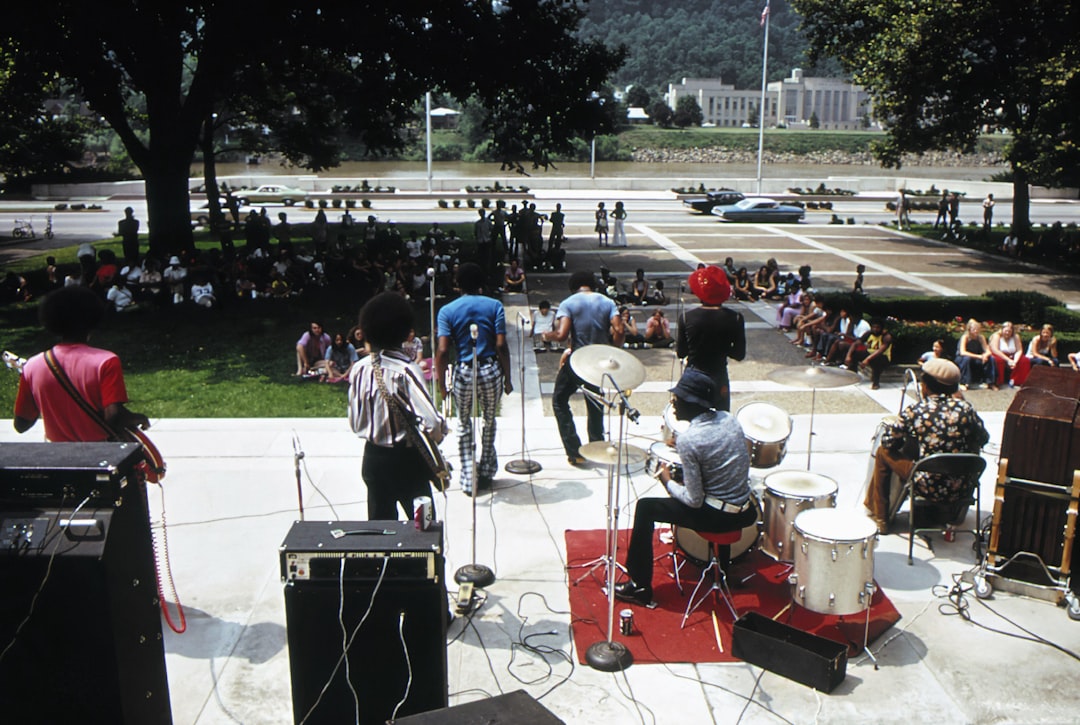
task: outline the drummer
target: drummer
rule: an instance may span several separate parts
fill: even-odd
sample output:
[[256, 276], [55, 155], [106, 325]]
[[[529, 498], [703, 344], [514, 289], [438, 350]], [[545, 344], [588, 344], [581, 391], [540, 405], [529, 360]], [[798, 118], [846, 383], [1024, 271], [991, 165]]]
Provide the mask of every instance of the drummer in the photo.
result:
[[702, 301], [702, 306], [686, 312], [680, 321], [677, 332], [677, 355], [686, 360], [687, 366], [703, 371], [712, 377], [716, 385], [716, 394], [711, 406], [729, 412], [731, 398], [726, 359], [743, 360], [746, 354], [746, 343], [744, 318], [739, 312], [721, 306], [731, 296], [731, 287], [725, 271], [715, 266], [697, 268], [689, 277], [689, 288]]
[[[915, 461], [902, 451], [906, 440], [915, 440], [918, 445], [917, 457], [939, 453], [978, 453], [988, 440], [989, 436], [979, 415], [966, 400], [954, 397], [960, 378], [959, 368], [951, 361], [937, 357], [923, 364], [921, 379], [922, 399], [903, 410], [898, 420], [886, 431], [874, 456], [875, 461], [864, 502], [865, 507], [881, 533], [887, 533], [890, 515], [898, 508], [900, 492], [901, 486], [890, 487], [891, 474], [895, 472], [905, 481], [910, 474]], [[953, 501], [970, 482], [953, 477], [923, 473], [915, 483], [917, 494], [935, 501], [946, 502]]]
[[615, 596], [620, 600], [646, 606], [652, 603], [653, 529], [658, 520], [702, 532], [719, 533], [740, 530], [754, 522], [758, 513], [752, 505], [748, 480], [750, 461], [743, 431], [736, 418], [726, 411], [716, 410], [713, 403], [717, 394], [715, 380], [700, 370], [688, 368], [672, 391], [676, 418], [690, 422], [689, 428], [677, 438], [676, 445], [683, 469], [683, 482], [673, 480], [670, 467], [666, 462], [660, 465], [659, 476], [670, 498], [640, 498], [636, 504], [633, 528], [625, 562], [630, 579], [616, 587]]

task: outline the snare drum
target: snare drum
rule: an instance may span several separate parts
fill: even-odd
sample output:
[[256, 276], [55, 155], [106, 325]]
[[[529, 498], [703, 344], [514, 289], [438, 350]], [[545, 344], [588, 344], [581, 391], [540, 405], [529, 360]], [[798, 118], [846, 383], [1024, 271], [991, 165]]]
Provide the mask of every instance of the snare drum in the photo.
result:
[[658, 442], [651, 445], [645, 464], [646, 472], [655, 479], [660, 480], [660, 466], [664, 463], [669, 464], [672, 479], [681, 484], [683, 478], [682, 473], [681, 459], [676, 449], [662, 442]]
[[685, 432], [690, 427], [690, 421], [678, 420], [675, 414], [674, 405], [670, 402], [665, 408], [663, 412], [662, 435], [662, 440], [668, 444], [674, 446], [679, 435]]
[[785, 457], [787, 441], [792, 431], [791, 417], [779, 407], [766, 403], [756, 402], [744, 405], [737, 411], [736, 418], [743, 430], [751, 460], [751, 466], [757, 468], [769, 468], [779, 465]]
[[835, 509], [814, 509], [801, 512], [794, 522], [794, 573], [789, 577], [794, 601], [808, 610], [822, 614], [845, 615], [863, 612], [869, 607], [874, 588], [874, 551], [877, 541], [877, 529], [872, 519], [864, 515]]
[[769, 474], [764, 480], [763, 508], [764, 530], [762, 534], [761, 550], [778, 561], [792, 561], [793, 538], [792, 525], [798, 515], [805, 510], [820, 508], [835, 508], [838, 488], [836, 481], [824, 475], [798, 470], [784, 470]]

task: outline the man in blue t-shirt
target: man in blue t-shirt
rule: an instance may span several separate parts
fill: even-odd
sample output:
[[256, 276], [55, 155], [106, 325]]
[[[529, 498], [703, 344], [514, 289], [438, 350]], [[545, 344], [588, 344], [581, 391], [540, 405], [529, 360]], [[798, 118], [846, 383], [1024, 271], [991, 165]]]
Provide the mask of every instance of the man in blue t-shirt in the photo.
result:
[[[443, 398], [447, 395], [445, 375], [450, 359], [451, 345], [457, 353], [453, 379], [453, 393], [459, 421], [459, 446], [462, 490], [471, 497], [476, 490], [490, 489], [498, 467], [495, 449], [496, 413], [500, 390], [508, 394], [512, 391], [509, 349], [506, 340], [505, 312], [501, 302], [481, 294], [486, 273], [476, 263], [465, 263], [457, 270], [457, 284], [464, 294], [440, 310], [437, 317], [438, 344], [435, 359], [436, 380]], [[476, 469], [478, 486], [473, 487], [474, 463], [474, 442], [471, 418], [473, 407], [473, 352], [476, 356], [476, 392], [484, 422], [483, 426], [480, 461]], [[475, 341], [471, 333], [475, 326], [476, 332]]]
[[[591, 344], [612, 344], [621, 349], [624, 337], [623, 320], [613, 300], [596, 292], [597, 283], [592, 272], [580, 271], [570, 275], [569, 288], [573, 294], [559, 305], [554, 331], [544, 332], [541, 340], [563, 342], [570, 339], [570, 353]], [[581, 465], [586, 461], [580, 454], [581, 441], [577, 433], [569, 403], [571, 397], [582, 385], [596, 392], [595, 386], [590, 386], [575, 374], [565, 354], [555, 381], [552, 403], [553, 411], [568, 460], [573, 465]], [[604, 440], [603, 407], [586, 397], [588, 437], [590, 442]]]

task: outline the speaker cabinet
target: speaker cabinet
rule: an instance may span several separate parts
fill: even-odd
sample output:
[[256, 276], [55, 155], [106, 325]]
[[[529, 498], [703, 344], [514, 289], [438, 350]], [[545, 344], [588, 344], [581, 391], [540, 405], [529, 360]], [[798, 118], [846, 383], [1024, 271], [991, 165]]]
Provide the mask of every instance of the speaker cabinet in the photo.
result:
[[0, 711], [5, 722], [88, 722], [145, 724], [172, 723], [151, 538], [144, 489], [131, 485], [117, 508], [83, 509], [73, 516], [71, 509], [0, 510], [0, 650], [12, 643], [0, 664]]
[[[354, 722], [359, 710], [359, 722], [381, 725], [391, 718], [398, 703], [403, 700], [398, 717], [446, 707], [448, 700], [446, 635], [448, 606], [441, 551], [441, 530], [417, 533], [410, 522], [298, 522], [283, 546], [283, 578], [294, 719], [308, 724]], [[332, 537], [330, 530], [353, 532], [373, 528], [392, 533], [382, 536], [346, 536]], [[426, 552], [423, 566], [416, 566], [417, 555]], [[349, 641], [347, 657], [343, 657], [343, 637]], [[315, 546], [319, 555], [305, 553]]]

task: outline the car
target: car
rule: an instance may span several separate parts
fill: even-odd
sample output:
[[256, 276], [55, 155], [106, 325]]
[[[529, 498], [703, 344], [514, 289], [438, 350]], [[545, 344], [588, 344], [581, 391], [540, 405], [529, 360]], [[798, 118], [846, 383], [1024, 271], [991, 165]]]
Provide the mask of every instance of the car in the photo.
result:
[[761, 197], [747, 197], [733, 205], [716, 206], [710, 212], [726, 221], [739, 222], [776, 223], [796, 223], [802, 220], [805, 215], [804, 209], [798, 206], [782, 204], [773, 199]]
[[264, 184], [253, 190], [247, 189], [234, 191], [234, 195], [242, 206], [254, 204], [280, 203], [286, 206], [291, 206], [298, 202], [303, 202], [307, 197], [307, 192], [302, 190], [281, 185], [271, 184]]
[[709, 214], [714, 207], [721, 205], [733, 205], [745, 198], [744, 194], [735, 190], [725, 189], [710, 191], [703, 195], [689, 196], [683, 200], [683, 204], [702, 214]]

